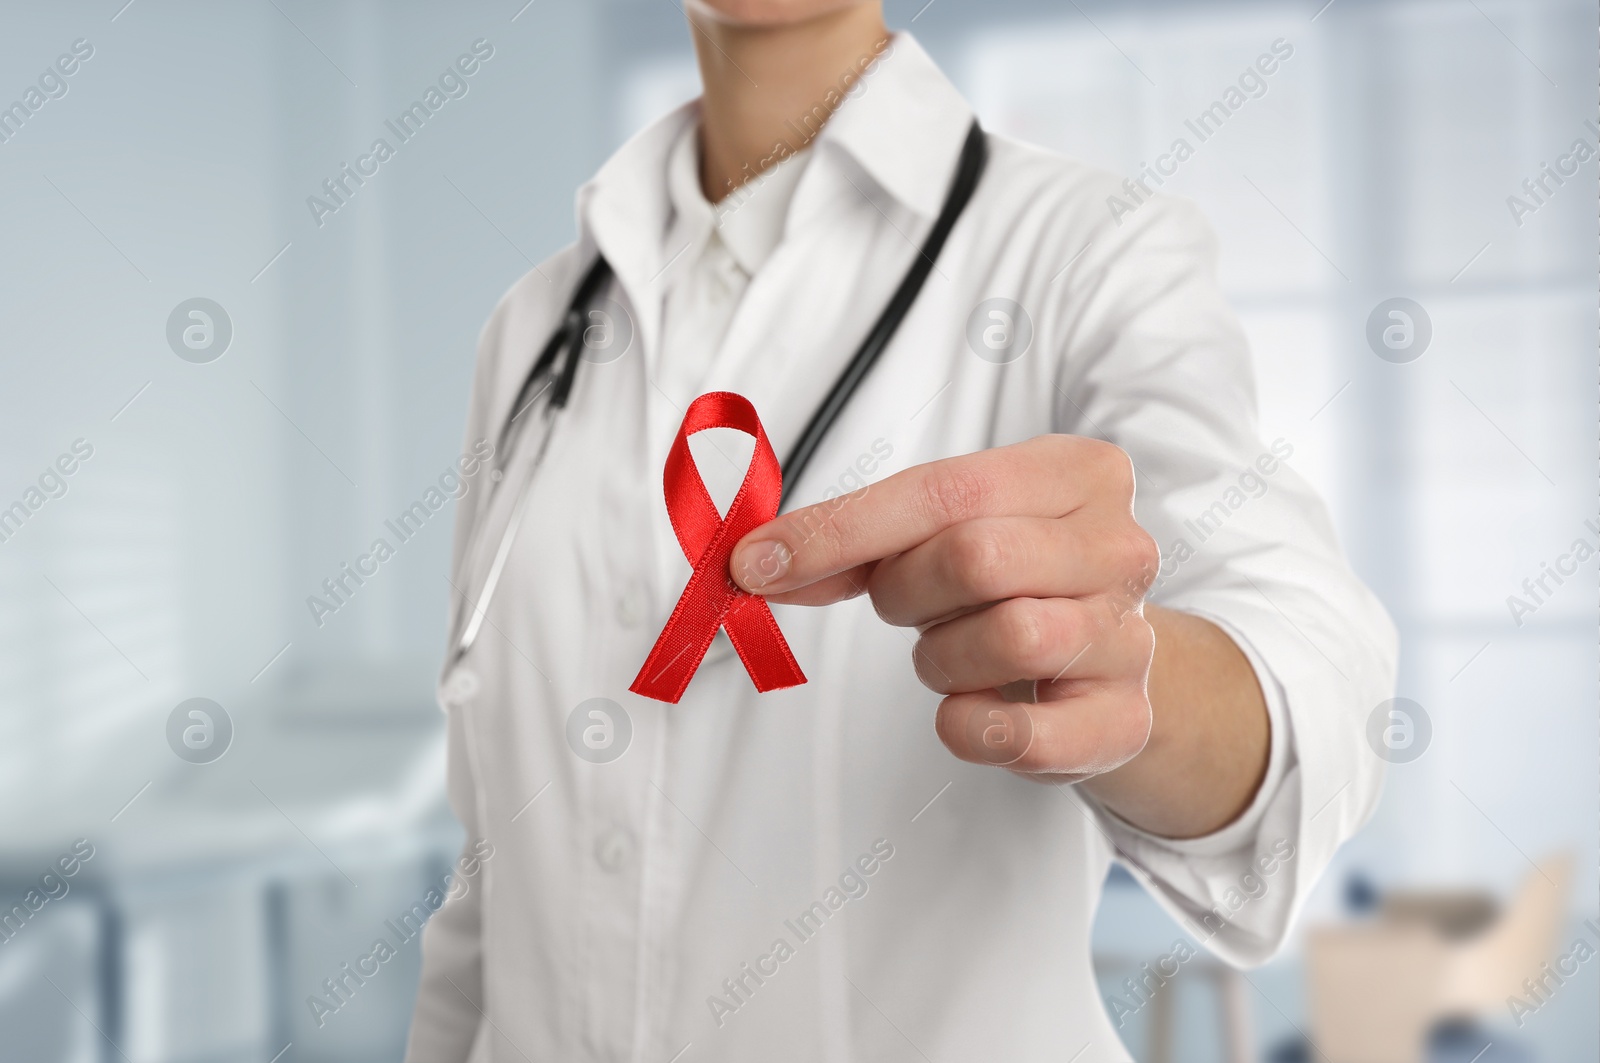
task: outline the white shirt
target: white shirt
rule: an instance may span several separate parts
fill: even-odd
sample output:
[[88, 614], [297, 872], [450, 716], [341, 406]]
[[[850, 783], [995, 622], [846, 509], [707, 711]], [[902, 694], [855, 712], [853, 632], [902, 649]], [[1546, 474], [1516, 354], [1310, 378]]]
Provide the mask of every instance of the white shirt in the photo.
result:
[[697, 395], [749, 281], [774, 252], [781, 240], [788, 208], [811, 151], [795, 153], [766, 170], [714, 205], [706, 201], [700, 186], [697, 123], [685, 123], [668, 157], [666, 179], [672, 217], [665, 238], [671, 254], [683, 256], [662, 279], [666, 287], [662, 319], [664, 357], [656, 382], [669, 401], [685, 409]]
[[[469, 836], [495, 846], [479, 883], [430, 920], [408, 1060], [484, 1060], [1064, 1060], [1126, 1059], [1096, 987], [1088, 946], [1093, 913], [1109, 864], [1117, 858], [1223, 959], [1248, 964], [1268, 957], [1337, 845], [1368, 817], [1377, 799], [1382, 766], [1363, 738], [1369, 712], [1393, 691], [1396, 640], [1390, 620], [1345, 564], [1320, 501], [1257, 433], [1249, 351], [1214, 279], [1215, 239], [1191, 204], [1159, 197], [1116, 225], [1104, 205], [1118, 178], [992, 134], [985, 177], [895, 339], [830, 431], [790, 503], [806, 505], [920, 463], [1059, 431], [1103, 437], [1123, 446], [1138, 468], [1137, 518], [1164, 548], [1163, 573], [1151, 600], [1214, 619], [1246, 650], [1269, 698], [1274, 734], [1268, 778], [1242, 818], [1208, 838], [1170, 842], [1131, 828], [1074, 788], [1046, 786], [951, 757], [932, 729], [938, 698], [915, 680], [909, 633], [883, 625], [865, 599], [819, 609], [773, 607], [808, 684], [758, 695], [736, 656], [713, 649], [676, 707], [627, 692], [689, 576], [662, 501], [662, 466], [690, 393], [732, 389], [753, 401], [780, 457], [787, 451], [904, 274], [940, 207], [973, 113], [918, 45], [903, 33], [810, 146], [770, 252], [743, 265], [737, 237], [693, 217], [671, 174], [699, 112], [691, 103], [624, 145], [578, 195], [580, 238], [507, 292], [483, 333], [466, 439], [495, 439], [523, 378], [599, 249], [634, 335], [625, 354], [585, 365], [532, 484], [530, 509], [478, 643], [440, 682], [450, 732], [449, 797]], [[458, 514], [453, 583], [474, 597], [514, 492], [474, 490]], [[1001, 297], [1024, 307], [1031, 340], [1009, 361], [983, 342], [1003, 322], [978, 304]], [[708, 481], [743, 469], [700, 446], [695, 455]], [[727, 298], [705, 294], [717, 270], [732, 279]], [[623, 712], [591, 716], [597, 697]], [[621, 756], [595, 764], [594, 742]], [[507, 483], [529, 458], [517, 449]]]

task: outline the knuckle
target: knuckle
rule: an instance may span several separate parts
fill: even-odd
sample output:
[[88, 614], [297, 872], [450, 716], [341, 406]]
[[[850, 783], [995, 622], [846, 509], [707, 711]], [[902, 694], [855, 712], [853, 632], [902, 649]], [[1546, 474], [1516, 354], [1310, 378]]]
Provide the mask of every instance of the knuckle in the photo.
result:
[[992, 523], [973, 521], [958, 526], [951, 534], [948, 546], [949, 575], [958, 588], [975, 601], [988, 601], [1001, 597], [1004, 592], [1003, 577], [1009, 551], [1002, 533]]
[[1134, 547], [1136, 564], [1141, 574], [1146, 574], [1152, 580], [1161, 563], [1161, 550], [1154, 536], [1140, 525], [1135, 524]]
[[1141, 677], [1147, 676], [1149, 668], [1154, 658], [1156, 640], [1154, 629], [1143, 616], [1138, 616], [1125, 625], [1124, 637], [1129, 640], [1133, 660], [1140, 665], [1138, 673]]
[[923, 504], [930, 518], [940, 527], [956, 524], [981, 514], [994, 491], [994, 484], [989, 474], [971, 463], [958, 461], [945, 464], [922, 481]]
[[1127, 575], [1128, 590], [1135, 596], [1141, 598], [1149, 589], [1158, 573], [1161, 561], [1160, 549], [1153, 536], [1136, 523], [1132, 523], [1124, 535], [1120, 548], [1122, 569]]
[[1000, 636], [1008, 661], [1031, 674], [1017, 678], [1036, 678], [1031, 673], [1046, 663], [1053, 643], [1051, 625], [1041, 602], [1031, 599], [1011, 599], [996, 607], [999, 611], [997, 618]]
[[879, 619], [893, 627], [904, 627], [906, 619], [897, 606], [897, 597], [884, 585], [884, 581], [875, 573], [867, 581], [867, 595], [875, 613]]
[[1132, 500], [1135, 484], [1134, 468], [1130, 457], [1120, 446], [1096, 439], [1091, 451], [1091, 462], [1101, 481], [1114, 489], [1118, 496]]
[[907, 583], [902, 574], [896, 573], [893, 579], [883, 579], [875, 573], [867, 578], [866, 592], [879, 619], [892, 627], [903, 628], [917, 627], [924, 618], [918, 610], [917, 601], [908, 593]]

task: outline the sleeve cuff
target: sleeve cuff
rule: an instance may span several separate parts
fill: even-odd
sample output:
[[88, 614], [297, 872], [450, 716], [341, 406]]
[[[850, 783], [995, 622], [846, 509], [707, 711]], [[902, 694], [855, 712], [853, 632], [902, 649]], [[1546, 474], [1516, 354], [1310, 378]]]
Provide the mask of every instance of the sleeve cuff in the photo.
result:
[[1128, 822], [1096, 802], [1097, 809], [1112, 827], [1120, 848], [1127, 842], [1133, 843], [1127, 855], [1137, 857], [1139, 849], [1155, 848], [1183, 856], [1208, 857], [1232, 853], [1248, 846], [1255, 838], [1268, 808], [1272, 806], [1297, 760], [1284, 689], [1248, 640], [1229, 620], [1195, 609], [1192, 613], [1216, 624], [1235, 642], [1253, 669], [1263, 694], [1269, 721], [1270, 735], [1267, 771], [1249, 805], [1237, 818], [1211, 834], [1185, 839], [1168, 838], [1148, 832]]

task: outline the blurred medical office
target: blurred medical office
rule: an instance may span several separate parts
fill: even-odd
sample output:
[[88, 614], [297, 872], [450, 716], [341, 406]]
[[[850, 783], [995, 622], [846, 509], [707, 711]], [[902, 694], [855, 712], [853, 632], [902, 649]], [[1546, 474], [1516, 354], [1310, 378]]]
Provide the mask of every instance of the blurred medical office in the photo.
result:
[[[574, 235], [573, 192], [631, 133], [698, 90], [688, 31], [672, 0], [473, 0], [445, 3], [286, 0], [0, 1], [0, 104], [24, 107], [0, 118], [0, 507], [24, 504], [0, 535], [0, 1059], [22, 1063], [359, 1063], [400, 1058], [420, 961], [414, 933], [433, 891], [473, 886], [455, 863], [462, 835], [444, 804], [443, 721], [432, 692], [443, 649], [451, 505], [406, 525], [375, 573], [335, 600], [322, 589], [419, 499], [452, 496], [478, 328], [504, 289]], [[1596, 159], [1596, 7], [1578, 0], [1125, 0], [889, 0], [888, 24], [915, 34], [995, 130], [1095, 164], [1200, 203], [1220, 237], [1222, 277], [1257, 358], [1263, 438], [1291, 444], [1290, 463], [1322, 489], [1354, 564], [1398, 621], [1403, 650], [1397, 702], [1375, 708], [1368, 739], [1390, 766], [1382, 808], [1337, 860], [1280, 957], [1248, 973], [1220, 968], [1123, 873], [1109, 879], [1092, 943], [1106, 1006], [1137, 1061], [1574, 1061], [1600, 1058], [1597, 877]], [[323, 186], [465, 51], [477, 61], [431, 120], [336, 205]], [[396, 953], [332, 1010], [309, 1004], [383, 935]], [[1273, 886], [1266, 875], [1240, 884], [1241, 904]], [[1227, 97], [1203, 138], [1191, 124]]]

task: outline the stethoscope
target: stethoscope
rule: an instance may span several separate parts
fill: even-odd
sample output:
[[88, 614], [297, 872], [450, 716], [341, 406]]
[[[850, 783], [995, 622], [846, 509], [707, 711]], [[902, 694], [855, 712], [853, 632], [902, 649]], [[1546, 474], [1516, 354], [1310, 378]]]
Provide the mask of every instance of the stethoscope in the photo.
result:
[[[533, 474], [542, 462], [552, 436], [556, 418], [569, 400], [585, 347], [587, 310], [612, 273], [602, 254], [581, 279], [559, 325], [526, 375], [501, 429], [490, 472], [489, 498], [483, 503], [485, 515], [507, 473], [511, 451], [529, 418], [524, 417], [541, 396], [545, 397], [534, 455], [519, 477], [512, 509], [479, 593], [457, 636], [450, 664], [459, 661], [477, 640], [493, 595], [502, 576], [527, 507]], [[983, 131], [976, 119], [969, 128], [956, 171], [938, 216], [918, 254], [886, 306], [782, 463], [782, 508], [827, 433], [896, 332], [922, 288], [953, 227], [970, 200], [985, 167], [987, 155]], [[470, 548], [463, 556], [470, 558], [476, 553]]]

